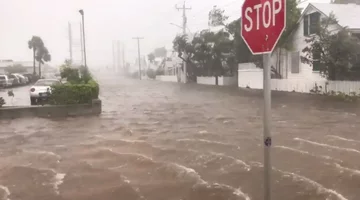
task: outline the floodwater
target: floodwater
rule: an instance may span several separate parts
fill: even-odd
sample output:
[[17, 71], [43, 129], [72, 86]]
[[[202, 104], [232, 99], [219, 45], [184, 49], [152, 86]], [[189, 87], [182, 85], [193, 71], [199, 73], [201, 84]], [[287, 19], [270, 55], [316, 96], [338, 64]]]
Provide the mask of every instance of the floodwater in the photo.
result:
[[[101, 86], [101, 96], [103, 103], [103, 115], [96, 117], [83, 117], [53, 120], [45, 119], [18, 119], [0, 122], [0, 200], [116, 200], [120, 199], [129, 200], [261, 200], [263, 191], [262, 101], [260, 96], [234, 88], [228, 88], [149, 81], [127, 80], [111, 75], [99, 79]], [[331, 104], [314, 103], [310, 98], [302, 98], [281, 96], [274, 99], [273, 110], [273, 140], [272, 155], [273, 163], [272, 176], [273, 200], [360, 200], [360, 148], [359, 119], [356, 109], [332, 108]]]

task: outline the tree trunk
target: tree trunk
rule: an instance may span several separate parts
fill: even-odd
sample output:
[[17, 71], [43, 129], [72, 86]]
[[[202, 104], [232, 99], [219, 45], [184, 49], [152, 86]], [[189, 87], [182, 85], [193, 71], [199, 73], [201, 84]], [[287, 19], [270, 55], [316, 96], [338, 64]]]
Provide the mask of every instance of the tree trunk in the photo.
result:
[[39, 77], [41, 80], [41, 62], [39, 62]]
[[36, 67], [35, 64], [36, 66], [35, 61], [35, 49], [33, 46], [33, 75], [36, 75]]

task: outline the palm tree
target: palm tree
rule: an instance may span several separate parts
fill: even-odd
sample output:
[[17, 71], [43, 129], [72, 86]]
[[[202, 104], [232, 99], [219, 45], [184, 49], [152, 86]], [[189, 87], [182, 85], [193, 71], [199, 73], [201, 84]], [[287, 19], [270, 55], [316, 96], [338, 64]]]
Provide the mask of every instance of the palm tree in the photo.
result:
[[28, 43], [29, 48], [33, 50], [33, 62], [34, 72], [32, 73], [36, 74], [35, 65], [35, 59], [39, 64], [39, 77], [41, 77], [41, 65], [45, 63], [43, 62], [47, 62], [51, 61], [51, 55], [50, 55], [48, 50], [45, 46], [43, 41], [40, 37], [36, 36], [33, 36], [31, 40]]
[[39, 60], [37, 58], [38, 51], [44, 47], [44, 44], [41, 38], [37, 36], [33, 36], [28, 42], [28, 47], [33, 50], [33, 72], [34, 76], [36, 74], [35, 65], [35, 60]]

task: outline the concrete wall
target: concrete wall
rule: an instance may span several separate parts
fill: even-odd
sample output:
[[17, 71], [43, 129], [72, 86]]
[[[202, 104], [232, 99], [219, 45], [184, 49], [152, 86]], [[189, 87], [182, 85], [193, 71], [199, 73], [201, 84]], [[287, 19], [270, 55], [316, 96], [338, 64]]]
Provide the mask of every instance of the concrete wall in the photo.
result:
[[[218, 77], [218, 85], [223, 86], [237, 85], [237, 78], [235, 77]], [[209, 85], [216, 85], [216, 77], [197, 77], [197, 82], [198, 84]]]
[[0, 108], [0, 119], [10, 119], [26, 117], [33, 117], [54, 118], [59, 117], [80, 116], [93, 115], [97, 115], [101, 114], [102, 110], [101, 100], [97, 99], [93, 100], [91, 104], [69, 105], [55, 105], [35, 106], [13, 107], [7, 106]]
[[178, 82], [178, 77], [175, 75], [163, 75], [159, 76], [156, 76], [156, 80], [160, 81], [169, 82]]
[[[273, 90], [293, 92], [306, 93], [310, 93], [310, 90], [314, 89], [315, 85], [316, 85], [322, 88], [322, 91], [328, 91], [342, 92], [348, 94], [355, 92], [360, 93], [360, 81], [328, 81], [324, 79], [320, 80], [312, 79], [271, 79], [271, 89]], [[263, 88], [263, 70], [258, 68], [252, 69], [243, 69], [239, 68], [238, 73], [238, 86], [242, 88], [261, 89]]]

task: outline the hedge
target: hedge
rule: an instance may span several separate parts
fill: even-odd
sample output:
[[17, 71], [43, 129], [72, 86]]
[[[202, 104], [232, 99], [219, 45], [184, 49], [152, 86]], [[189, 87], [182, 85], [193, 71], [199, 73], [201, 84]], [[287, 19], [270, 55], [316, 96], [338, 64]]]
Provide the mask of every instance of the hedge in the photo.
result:
[[92, 99], [97, 99], [99, 94], [99, 86], [97, 82], [93, 80], [91, 80], [87, 82], [89, 83], [73, 84], [69, 83], [57, 85], [52, 86], [51, 94], [50, 99], [50, 104], [57, 105], [78, 104], [84, 104], [91, 103]]

